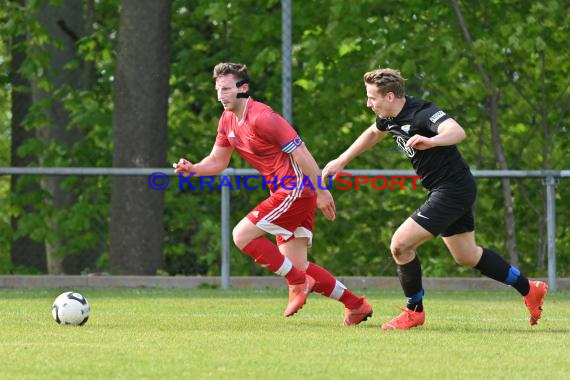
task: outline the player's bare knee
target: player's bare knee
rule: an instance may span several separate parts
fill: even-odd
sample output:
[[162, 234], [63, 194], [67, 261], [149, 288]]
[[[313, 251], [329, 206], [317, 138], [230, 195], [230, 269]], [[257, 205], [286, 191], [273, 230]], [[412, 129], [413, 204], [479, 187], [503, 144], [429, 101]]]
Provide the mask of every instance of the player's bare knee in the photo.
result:
[[413, 256], [413, 250], [406, 244], [401, 241], [396, 240], [392, 240], [391, 245], [391, 252], [394, 259], [397, 263], [409, 261], [410, 256]]
[[233, 230], [232, 234], [235, 245], [241, 250], [247, 246], [250, 242], [251, 240], [243, 230], [243, 229], [239, 228], [238, 224]]

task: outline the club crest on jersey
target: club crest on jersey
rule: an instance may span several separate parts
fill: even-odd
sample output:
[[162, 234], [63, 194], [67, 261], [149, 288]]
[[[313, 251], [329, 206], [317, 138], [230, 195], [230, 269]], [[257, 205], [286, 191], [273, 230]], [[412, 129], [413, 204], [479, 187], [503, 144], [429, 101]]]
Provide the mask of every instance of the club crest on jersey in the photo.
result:
[[409, 129], [410, 131], [411, 126], [412, 125], [408, 124], [401, 127], [401, 128], [404, 133], [409, 134]]
[[259, 214], [259, 211], [255, 210], [257, 211], [252, 211], [251, 214], [256, 218], [258, 218]]
[[228, 137], [229, 138], [234, 138], [236, 137], [233, 131], [233, 130], [229, 132]]

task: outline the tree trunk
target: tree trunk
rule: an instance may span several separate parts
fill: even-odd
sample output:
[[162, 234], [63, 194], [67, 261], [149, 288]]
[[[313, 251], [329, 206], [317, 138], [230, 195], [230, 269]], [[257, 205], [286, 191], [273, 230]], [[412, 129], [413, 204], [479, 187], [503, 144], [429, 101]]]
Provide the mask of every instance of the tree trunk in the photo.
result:
[[[116, 69], [113, 130], [114, 134], [113, 167], [163, 167], [166, 163], [167, 135], [167, 119], [169, 84], [171, 1], [125, 0], [121, 9]], [[112, 179], [110, 265], [113, 273], [154, 275], [162, 264], [162, 247], [164, 238], [163, 223], [163, 211], [164, 193], [149, 188], [147, 176], [117, 176]]]
[[[24, 167], [35, 161], [30, 157], [20, 157], [16, 151], [29, 139], [34, 137], [34, 132], [24, 129], [23, 122], [32, 104], [31, 83], [23, 76], [19, 72], [26, 55], [24, 47], [26, 39], [25, 35], [21, 34], [14, 37], [12, 43], [12, 57], [10, 69], [10, 81], [12, 89], [11, 98], [11, 110], [12, 114], [11, 127], [11, 167]], [[18, 267], [30, 268], [41, 273], [46, 273], [46, 264], [45, 247], [43, 243], [34, 241], [28, 236], [13, 239], [11, 247], [11, 261], [13, 266]], [[31, 185], [17, 184], [20, 176], [15, 175], [11, 177], [11, 193], [21, 195], [35, 191], [35, 186]], [[19, 216], [13, 216], [11, 220], [12, 230], [17, 233]], [[23, 208], [24, 213], [34, 212], [33, 206]], [[17, 0], [18, 5], [25, 6], [25, 0]]]
[[[48, 91], [38, 86], [38, 82], [32, 82], [34, 104], [47, 100], [51, 100], [50, 105], [42, 109], [49, 124], [42, 128], [37, 129], [37, 137], [45, 144], [56, 142], [65, 146], [70, 147], [82, 138], [82, 132], [76, 129], [68, 129], [70, 117], [62, 102], [54, 97], [54, 91], [66, 85], [76, 89], [85, 89], [87, 85], [82, 68], [68, 70], [64, 66], [77, 58], [77, 51], [76, 42], [82, 36], [84, 29], [83, 2], [72, 0], [65, 0], [61, 7], [47, 4], [42, 7], [37, 15], [39, 23], [47, 31], [50, 41], [56, 41], [62, 45], [58, 47], [52, 42], [45, 47], [51, 58], [44, 74], [50, 83], [52, 90]], [[52, 176], [42, 179], [42, 187], [51, 195], [51, 204], [54, 210], [61, 210], [74, 203], [75, 197], [69, 192], [60, 188], [65, 177]], [[46, 242], [46, 249], [48, 273], [53, 274], [59, 274], [64, 273], [64, 258], [61, 254], [61, 248], [66, 244], [61, 238], [53, 242]], [[56, 221], [52, 220], [48, 223], [51, 229], [55, 230], [60, 229]], [[42, 167], [46, 162], [41, 162]]]
[[[98, 258], [103, 250], [102, 245], [98, 247], [94, 248], [77, 253], [66, 255], [63, 259], [63, 271], [67, 274], [80, 274], [86, 268], [93, 268], [96, 264]], [[87, 91], [91, 91], [96, 80], [96, 69], [93, 61], [82, 61], [78, 69], [80, 77], [79, 81], [76, 85], [76, 89]], [[95, 0], [83, 0], [83, 29], [79, 32], [84, 36], [88, 36], [93, 34], [93, 30], [95, 15]], [[81, 134], [81, 138], [85, 137]]]

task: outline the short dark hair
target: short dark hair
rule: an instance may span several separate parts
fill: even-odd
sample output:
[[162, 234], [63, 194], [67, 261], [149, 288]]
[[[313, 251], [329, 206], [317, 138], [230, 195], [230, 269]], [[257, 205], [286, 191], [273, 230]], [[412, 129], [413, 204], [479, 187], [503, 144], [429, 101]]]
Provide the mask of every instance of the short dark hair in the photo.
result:
[[401, 97], [405, 96], [405, 79], [401, 75], [399, 71], [388, 68], [382, 68], [366, 73], [364, 76], [364, 81], [366, 84], [375, 85], [381, 94], [385, 95], [389, 92], [393, 92], [397, 97]]
[[231, 74], [236, 78], [238, 82], [244, 80], [249, 81], [249, 77], [246, 65], [242, 64], [236, 63], [223, 62], [218, 64], [214, 67], [212, 80], [213, 78], [214, 82], [219, 77]]

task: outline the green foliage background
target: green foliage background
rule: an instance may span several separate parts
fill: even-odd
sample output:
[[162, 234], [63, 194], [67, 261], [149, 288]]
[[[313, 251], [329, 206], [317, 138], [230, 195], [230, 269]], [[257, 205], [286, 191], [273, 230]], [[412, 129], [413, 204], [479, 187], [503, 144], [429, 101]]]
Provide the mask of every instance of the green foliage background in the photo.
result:
[[[511, 169], [567, 169], [570, 147], [567, 131], [569, 116], [568, 5], [560, 1], [496, 1], [459, 3], [475, 43], [473, 52], [465, 42], [450, 2], [434, 1], [426, 9], [424, 1], [329, 1], [293, 2], [293, 29], [294, 125], [321, 166], [338, 155], [375, 119], [366, 107], [362, 73], [381, 66], [399, 68], [407, 79], [408, 93], [429, 99], [454, 115], [469, 135], [459, 148], [473, 169], [498, 169], [491, 142], [487, 92], [473, 62], [481, 63], [500, 92], [499, 122], [504, 149]], [[172, 47], [169, 110], [169, 153], [165, 166], [183, 156], [195, 162], [210, 152], [221, 110], [211, 83], [212, 66], [221, 61], [244, 62], [251, 69], [253, 97], [281, 110], [281, 2], [276, 0], [174, 0], [172, 10]], [[334, 191], [338, 213], [335, 224], [318, 215], [311, 258], [339, 275], [392, 275], [396, 272], [389, 251], [391, 233], [425, 199], [424, 191], [376, 191], [367, 187], [359, 191]], [[9, 252], [12, 239], [25, 234], [39, 241], [64, 238], [68, 241], [64, 254], [79, 254], [95, 247], [101, 254], [96, 267], [83, 269], [87, 272], [108, 270], [110, 180], [104, 177], [69, 178], [65, 185], [80, 196], [74, 207], [54, 213], [44, 192], [23, 196], [9, 189], [9, 177], [0, 177], [0, 273], [19, 272], [10, 265]], [[97, 0], [93, 34], [79, 41], [82, 59], [95, 63], [97, 79], [92, 90], [54, 89], [53, 96], [63, 100], [73, 119], [69, 127], [87, 130], [87, 137], [69, 151], [56, 144], [45, 147], [36, 140], [30, 140], [17, 153], [43, 158], [48, 166], [111, 166], [112, 138], [113, 80], [120, 0]], [[220, 194], [216, 191], [179, 191], [172, 185], [166, 190], [164, 272], [171, 274], [219, 274], [220, 230]], [[0, 166], [9, 166], [11, 85], [8, 76], [12, 38], [19, 32], [29, 35], [25, 48], [29, 55], [21, 72], [29, 78], [41, 78], [47, 60], [40, 48], [50, 42], [33, 17], [40, 1], [31, 1], [25, 11], [5, 0], [0, 8], [1, 29], [0, 62]], [[545, 208], [541, 182], [530, 179], [512, 183], [522, 270], [533, 275], [545, 275], [538, 262], [539, 213]], [[505, 243], [502, 191], [498, 180], [480, 180], [477, 210], [479, 244], [503, 251]], [[569, 206], [570, 184], [564, 181], [557, 187], [557, 240], [559, 275], [568, 275], [570, 268]], [[473, 275], [455, 264], [439, 239], [422, 246], [420, 253], [426, 276]], [[386, 141], [353, 162], [351, 168], [410, 169], [409, 162], [396, 151], [391, 141]], [[231, 195], [233, 225], [267, 194], [263, 192], [234, 191]], [[232, 246], [232, 275], [267, 274]], [[38, 213], [23, 215], [17, 232], [11, 231], [10, 216], [22, 214], [23, 204], [38, 204]], [[44, 124], [39, 103], [29, 113], [25, 127], [34, 129]], [[58, 220], [57, 230], [47, 228], [47, 217]], [[236, 155], [230, 166], [247, 167]], [[549, 125], [549, 134], [543, 134], [545, 124]]]

